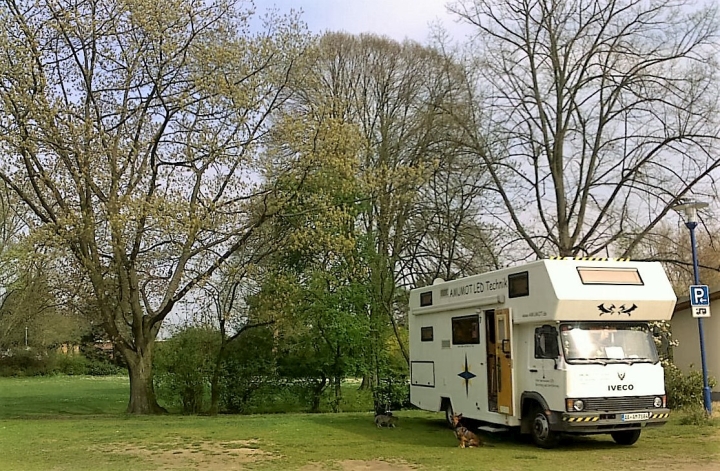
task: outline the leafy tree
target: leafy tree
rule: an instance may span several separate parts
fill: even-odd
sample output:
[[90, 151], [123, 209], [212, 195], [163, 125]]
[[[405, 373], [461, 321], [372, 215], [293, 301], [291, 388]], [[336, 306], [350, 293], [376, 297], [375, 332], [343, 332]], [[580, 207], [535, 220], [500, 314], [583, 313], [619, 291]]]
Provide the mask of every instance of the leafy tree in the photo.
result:
[[[278, 175], [278, 186], [292, 188], [296, 180], [303, 179], [302, 190], [294, 193], [295, 199], [284, 206], [283, 214], [274, 220], [272, 226], [279, 249], [268, 262], [268, 277], [257, 300], [259, 309], [276, 312], [281, 319], [279, 324], [278, 363], [279, 374], [297, 381], [303, 381], [310, 393], [311, 411], [319, 411], [321, 395], [330, 384], [334, 387], [334, 409], [338, 410], [341, 397], [340, 382], [350, 374], [358, 372], [366, 361], [365, 346], [369, 333], [366, 261], [356, 230], [357, 217], [364, 203], [357, 171], [358, 134], [356, 127], [330, 116], [320, 120], [312, 120], [292, 107], [276, 125], [271, 153], [291, 158], [294, 164], [291, 170]], [[331, 103], [324, 109], [315, 101], [315, 110], [321, 113], [331, 109]]]
[[495, 214], [496, 220], [518, 233], [517, 256], [576, 255], [631, 255], [641, 240], [659, 224], [679, 199], [706, 190], [720, 163], [713, 150], [718, 138], [715, 52], [718, 28], [717, 5], [696, 8], [683, 0], [583, 0], [572, 2], [553, 0], [504, 0], [498, 1], [458, 0], [450, 6], [459, 19], [477, 28], [468, 63], [466, 95], [473, 108], [456, 113], [456, 124], [463, 129], [466, 148], [487, 168], [494, 182], [495, 199], [504, 209]]
[[67, 249], [92, 294], [104, 329], [128, 364], [130, 380], [129, 413], [160, 413], [152, 381], [152, 357], [156, 336], [175, 305], [233, 255], [278, 208], [279, 201], [270, 197], [271, 188], [258, 182], [257, 144], [267, 129], [269, 116], [285, 101], [288, 72], [305, 46], [305, 34], [293, 17], [269, 16], [263, 26], [254, 20], [252, 6], [224, 0], [197, 2], [185, 0], [78, 0], [4, 0], [0, 11], [0, 140], [4, 155], [0, 177], [30, 210], [45, 242]]
[[[436, 51], [413, 42], [398, 43], [388, 39], [370, 35], [356, 37], [331, 32], [321, 38], [316, 51], [307, 61], [305, 77], [291, 103], [302, 122], [318, 125], [334, 120], [357, 127], [360, 144], [355, 157], [355, 172], [361, 204], [351, 227], [357, 241], [362, 244], [362, 256], [367, 268], [371, 333], [368, 339], [369, 347], [378, 363], [368, 371], [374, 378], [385, 362], [385, 333], [390, 327], [407, 362], [408, 355], [402, 339], [402, 327], [399, 323], [401, 286], [426, 281], [433, 273], [448, 272], [457, 273], [457, 267], [485, 250], [467, 236], [475, 229], [475, 236], [482, 232], [482, 226], [473, 223], [476, 211], [457, 212], [446, 218], [447, 207], [461, 206], [478, 195], [483, 186], [469, 182], [481, 180], [482, 166], [468, 166], [468, 160], [459, 158], [449, 114], [445, 110], [455, 107], [457, 98], [454, 92], [462, 75], [454, 62]], [[452, 203], [443, 206], [442, 196], [435, 196], [450, 188], [447, 194]], [[416, 276], [415, 271], [422, 271], [424, 276]]]

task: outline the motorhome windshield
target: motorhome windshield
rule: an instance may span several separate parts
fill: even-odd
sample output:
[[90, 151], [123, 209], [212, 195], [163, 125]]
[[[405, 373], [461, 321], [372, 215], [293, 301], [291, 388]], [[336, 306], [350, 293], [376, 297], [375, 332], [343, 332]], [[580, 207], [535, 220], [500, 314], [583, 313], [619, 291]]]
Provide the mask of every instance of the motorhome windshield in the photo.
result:
[[571, 364], [576, 363], [631, 363], [644, 362], [657, 363], [659, 360], [652, 335], [646, 323], [610, 323], [576, 322], [574, 323], [564, 323], [560, 325], [560, 331], [563, 354], [566, 362]]

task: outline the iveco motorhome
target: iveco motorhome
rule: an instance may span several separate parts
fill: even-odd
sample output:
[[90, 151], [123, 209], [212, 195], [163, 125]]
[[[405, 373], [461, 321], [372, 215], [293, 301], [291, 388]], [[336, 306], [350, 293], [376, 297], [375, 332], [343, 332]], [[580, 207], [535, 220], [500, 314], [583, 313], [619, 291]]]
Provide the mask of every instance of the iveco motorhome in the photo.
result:
[[422, 409], [445, 412], [448, 420], [454, 412], [484, 422], [482, 429], [505, 429], [518, 426], [523, 433], [530, 433], [538, 446], [549, 448], [557, 445], [561, 433], [591, 434], [608, 432], [617, 443], [628, 445], [636, 442], [643, 428], [665, 424], [668, 417], [663, 372], [654, 343], [650, 321], [670, 320], [677, 299], [660, 263], [589, 259], [550, 259], [448, 282], [438, 280], [431, 286], [412, 290], [410, 298], [411, 403]]

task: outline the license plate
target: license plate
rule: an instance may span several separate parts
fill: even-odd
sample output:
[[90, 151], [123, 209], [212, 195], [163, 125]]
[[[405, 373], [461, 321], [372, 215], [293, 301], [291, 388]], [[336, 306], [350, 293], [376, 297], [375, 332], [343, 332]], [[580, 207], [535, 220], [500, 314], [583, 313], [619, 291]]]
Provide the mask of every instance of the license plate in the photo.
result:
[[650, 415], [651, 414], [646, 412], [644, 413], [638, 413], [622, 414], [621, 419], [623, 421], [634, 421], [645, 420], [649, 419]]

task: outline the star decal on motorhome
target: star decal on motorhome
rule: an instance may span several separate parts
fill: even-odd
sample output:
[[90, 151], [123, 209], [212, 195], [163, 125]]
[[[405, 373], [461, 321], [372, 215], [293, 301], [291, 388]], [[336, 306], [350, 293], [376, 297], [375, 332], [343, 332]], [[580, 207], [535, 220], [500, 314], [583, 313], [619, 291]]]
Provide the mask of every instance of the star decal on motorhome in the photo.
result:
[[623, 304], [618, 307], [615, 306], [615, 304], [611, 304], [608, 306], [604, 303], [597, 306], [600, 311], [600, 316], [607, 314], [613, 315], [614, 314], [625, 314], [631, 317], [631, 313], [639, 307], [634, 303], [628, 307], [624, 304]]
[[466, 396], [469, 396], [469, 381], [473, 378], [477, 376], [469, 371], [469, 367], [467, 358], [467, 354], [465, 354], [465, 358], [464, 371], [458, 374], [464, 381], [466, 392]]

